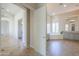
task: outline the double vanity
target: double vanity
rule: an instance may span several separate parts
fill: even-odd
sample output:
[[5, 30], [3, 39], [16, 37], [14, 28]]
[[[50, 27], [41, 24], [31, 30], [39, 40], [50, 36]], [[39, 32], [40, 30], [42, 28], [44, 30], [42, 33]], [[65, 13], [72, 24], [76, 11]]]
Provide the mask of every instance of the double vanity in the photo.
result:
[[63, 39], [67, 39], [74, 40], [79, 40], [79, 32], [63, 32]]

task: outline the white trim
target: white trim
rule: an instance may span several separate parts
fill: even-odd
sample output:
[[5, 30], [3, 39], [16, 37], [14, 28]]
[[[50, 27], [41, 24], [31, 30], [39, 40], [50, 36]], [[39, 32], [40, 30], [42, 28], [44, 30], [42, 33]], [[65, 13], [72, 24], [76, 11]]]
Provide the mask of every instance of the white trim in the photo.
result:
[[36, 9], [34, 8], [33, 7], [28, 5], [27, 3], [25, 7], [24, 4], [18, 3], [13, 3], [16, 5], [24, 9], [29, 8], [27, 9], [34, 10]]

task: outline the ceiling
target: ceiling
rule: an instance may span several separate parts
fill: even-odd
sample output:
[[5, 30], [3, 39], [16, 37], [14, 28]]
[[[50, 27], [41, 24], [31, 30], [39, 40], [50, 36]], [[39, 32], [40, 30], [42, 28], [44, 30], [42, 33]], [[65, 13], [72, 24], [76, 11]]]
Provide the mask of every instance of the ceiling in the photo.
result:
[[[57, 15], [70, 12], [72, 11], [79, 10], [79, 4], [77, 3], [47, 3], [47, 11], [49, 15]], [[14, 4], [8, 3], [3, 3], [1, 4], [2, 6], [2, 13], [4, 14], [9, 13], [10, 15], [14, 15], [19, 12], [21, 12], [20, 8], [21, 9], [23, 9], [19, 7]], [[39, 5], [43, 5], [40, 3], [17, 3], [17, 5], [27, 8], [32, 9], [38, 8]]]
[[77, 3], [48, 3], [47, 6], [47, 11], [49, 15], [55, 15], [65, 13], [77, 10], [79, 9], [79, 4]]
[[38, 4], [36, 3], [16, 3], [17, 5], [27, 8], [32, 10], [36, 9]]
[[6, 3], [2, 3], [1, 6], [1, 13], [2, 11], [1, 15], [4, 16], [13, 16], [18, 13], [21, 12], [21, 8], [15, 5], [16, 4]]
[[9, 3], [2, 3], [1, 5], [2, 9], [1, 10], [2, 14], [0, 15], [4, 16], [8, 16], [7, 17], [13, 16], [22, 11], [24, 10], [21, 8], [25, 8], [23, 7], [31, 9], [35, 9], [37, 5], [37, 3], [13, 3], [15, 4]]

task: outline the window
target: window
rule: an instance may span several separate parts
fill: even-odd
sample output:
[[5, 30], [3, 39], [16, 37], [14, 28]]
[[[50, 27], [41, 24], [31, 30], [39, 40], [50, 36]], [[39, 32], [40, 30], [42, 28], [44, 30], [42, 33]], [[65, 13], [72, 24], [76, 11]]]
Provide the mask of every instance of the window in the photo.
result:
[[50, 31], [50, 24], [47, 24], [47, 34], [48, 34], [52, 33]]
[[56, 33], [60, 32], [59, 31], [59, 23], [56, 23]]
[[53, 21], [47, 24], [47, 34], [52, 35], [59, 35], [60, 34], [59, 29], [59, 23], [57, 22], [53, 22]]
[[53, 23], [52, 26], [52, 32], [54, 33], [56, 29], [55, 27], [55, 23]]
[[53, 35], [57, 35], [59, 31], [59, 23], [57, 22], [53, 22], [52, 25], [52, 31]]
[[69, 28], [68, 24], [65, 24], [65, 31], [68, 31], [68, 26]]

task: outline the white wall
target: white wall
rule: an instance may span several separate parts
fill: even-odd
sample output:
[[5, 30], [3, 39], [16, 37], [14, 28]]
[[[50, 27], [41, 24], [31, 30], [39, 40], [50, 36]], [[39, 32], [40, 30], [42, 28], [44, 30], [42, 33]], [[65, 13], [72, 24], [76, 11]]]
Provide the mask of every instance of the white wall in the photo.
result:
[[75, 28], [75, 32], [78, 32], [79, 30], [79, 17], [77, 15], [77, 18], [75, 18], [73, 17], [68, 20], [66, 20], [66, 19], [61, 16], [54, 16], [56, 17], [53, 16], [51, 20], [54, 22], [59, 22], [59, 33], [56, 34], [58, 35], [51, 35], [53, 34], [49, 35], [49, 39], [63, 39], [63, 37], [60, 33], [60, 32], [65, 31], [66, 31], [65, 28], [65, 24], [68, 24], [69, 26], [68, 31], [71, 32], [71, 22], [69, 20], [75, 20], [75, 22], [72, 22], [76, 25]]
[[1, 34], [4, 35], [9, 35], [9, 22], [7, 21], [1, 20]]
[[[31, 47], [33, 47], [36, 51], [39, 52], [41, 55], [45, 55], [46, 54], [46, 39], [42, 39], [42, 37], [40, 36], [40, 33], [42, 36], [43, 34], [41, 34], [41, 30], [42, 30], [41, 28], [42, 28], [42, 25], [45, 25], [42, 23], [43, 21], [42, 19], [45, 19], [46, 20], [46, 16], [45, 15], [47, 14], [45, 12], [47, 11], [44, 9], [44, 11], [40, 9], [40, 10], [39, 10], [40, 12], [36, 12], [37, 10], [31, 11], [31, 20], [30, 20], [30, 38], [32, 42], [31, 42]], [[42, 13], [39, 13], [42, 12]], [[45, 24], [46, 27], [46, 24]], [[43, 16], [43, 18], [42, 17]], [[45, 29], [47, 29], [45, 28]], [[42, 8], [42, 7], [41, 7]], [[39, 9], [39, 8], [38, 9]], [[40, 10], [41, 10], [41, 11]], [[35, 12], [35, 13], [34, 12]], [[44, 13], [43, 12], [44, 12]], [[36, 13], [36, 14], [35, 13]], [[42, 13], [43, 13], [43, 14]], [[38, 17], [39, 16], [39, 17]], [[41, 21], [42, 21], [42, 22]], [[40, 23], [41, 22], [41, 23]], [[44, 31], [45, 31], [45, 30]]]
[[[19, 8], [16, 14], [13, 16], [10, 15], [10, 17], [8, 14], [4, 14], [8, 16], [8, 18], [5, 17], [5, 18], [1, 20], [7, 20], [9, 23], [9, 34], [8, 35], [4, 37], [2, 35], [1, 40], [2, 38], [1, 43], [2, 45], [1, 46], [5, 45], [3, 46], [7, 47], [10, 47], [15, 48], [19, 47], [19, 43], [21, 40], [18, 40], [18, 20], [22, 19], [23, 23], [23, 29], [22, 27], [23, 31], [23, 35], [22, 33], [23, 37], [22, 42], [21, 44], [23, 45], [20, 45], [22, 48], [26, 48], [27, 46], [26, 39], [27, 41], [27, 11], [28, 10]], [[18, 8], [12, 7], [16, 9]], [[10, 14], [10, 13], [9, 12], [9, 14]], [[6, 29], [5, 30], [6, 32]]]
[[[64, 20], [62, 20], [57, 16], [50, 16], [48, 15], [47, 21], [48, 19], [47, 24], [50, 24], [50, 33], [48, 35], [48, 39], [63, 39], [63, 36], [59, 33], [64, 30], [63, 26], [64, 28], [63, 24], [64, 25], [63, 21], [64, 23]], [[59, 25], [59, 29], [57, 33], [53, 33], [52, 30], [53, 32], [52, 25], [53, 21], [55, 24], [57, 22]], [[50, 17], [50, 18], [49, 19], [49, 17]], [[62, 28], [63, 28], [63, 29], [62, 30]]]
[[[76, 25], [75, 28], [75, 32], [79, 31], [79, 15], [78, 17], [74, 19], [72, 16], [72, 18], [68, 18], [70, 19], [68, 20], [62, 18], [61, 17], [59, 18], [60, 22], [60, 31], [66, 31], [65, 28], [65, 24], [68, 24], [69, 26], [68, 31], [71, 32], [71, 24], [73, 23]], [[70, 20], [74, 20], [76, 21], [71, 23], [70, 21], [69, 20]]]
[[33, 30], [34, 32], [33, 27], [34, 26], [33, 23], [34, 23], [33, 16], [33, 12], [35, 11], [31, 10], [30, 11], [30, 47], [34, 48], [33, 47]]
[[19, 14], [18, 12], [15, 16], [13, 24], [14, 22], [14, 32], [15, 30], [14, 34], [16, 39], [18, 39], [18, 20], [22, 20], [21, 19], [23, 20], [23, 13], [21, 11]]
[[[13, 16], [11, 16], [7, 18], [7, 17], [3, 17], [1, 18], [1, 21], [7, 21], [8, 22], [8, 27], [6, 28], [5, 26], [6, 29], [4, 29], [4, 34], [1, 33], [3, 35], [1, 36], [1, 47], [7, 47], [10, 48], [11, 47], [11, 48], [16, 48], [17, 45], [16, 44], [14, 44], [14, 41], [16, 43], [16, 40], [15, 37], [13, 33], [14, 33], [14, 24], [13, 23], [15, 23], [13, 22], [14, 21], [14, 17]], [[3, 30], [2, 28], [3, 28], [3, 26], [5, 23], [4, 24], [1, 24], [1, 29]], [[8, 30], [8, 33], [5, 32], [6, 30]], [[8, 14], [7, 14], [8, 15]], [[8, 28], [8, 29], [7, 29]], [[1, 32], [2, 32], [2, 31]]]
[[22, 33], [23, 31], [21, 43], [22, 44], [22, 48], [28, 47], [27, 46], [26, 41], [27, 37], [26, 33], [27, 34], [26, 30], [27, 32], [26, 28], [27, 26], [26, 22], [27, 18], [26, 20], [27, 16], [27, 15], [26, 11], [23, 11], [19, 12], [19, 13], [15, 15], [15, 19], [14, 24], [15, 25], [14, 29], [15, 33], [14, 31], [15, 38], [17, 39], [17, 43], [19, 39], [18, 38], [18, 20], [22, 19], [23, 24], [22, 28], [23, 30]]

